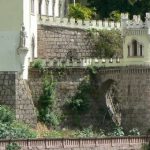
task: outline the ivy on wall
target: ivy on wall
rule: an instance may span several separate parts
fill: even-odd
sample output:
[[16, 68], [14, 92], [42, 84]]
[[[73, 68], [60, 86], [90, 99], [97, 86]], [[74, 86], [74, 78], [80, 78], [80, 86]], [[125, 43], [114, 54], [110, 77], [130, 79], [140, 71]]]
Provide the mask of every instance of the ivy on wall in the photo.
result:
[[90, 107], [90, 100], [91, 88], [89, 76], [86, 76], [85, 78], [80, 84], [75, 95], [73, 96], [69, 102], [69, 106], [72, 111], [73, 113], [74, 111], [74, 113], [79, 115], [84, 114], [88, 112]]
[[39, 120], [43, 122], [48, 126], [54, 127], [58, 126], [59, 122], [59, 118], [55, 110], [56, 102], [56, 98], [55, 94], [56, 90], [55, 91], [56, 86], [56, 82], [53, 77], [52, 73], [48, 74], [46, 74], [43, 79], [43, 93], [40, 97], [39, 101], [38, 102], [38, 112], [39, 112], [38, 116]]
[[93, 30], [88, 30], [89, 37], [90, 35], [91, 37], [92, 38], [96, 48], [96, 52], [98, 57], [103, 58], [103, 57], [108, 58], [115, 57], [117, 55], [122, 56], [122, 41], [121, 34], [119, 30], [99, 30], [91, 29]]

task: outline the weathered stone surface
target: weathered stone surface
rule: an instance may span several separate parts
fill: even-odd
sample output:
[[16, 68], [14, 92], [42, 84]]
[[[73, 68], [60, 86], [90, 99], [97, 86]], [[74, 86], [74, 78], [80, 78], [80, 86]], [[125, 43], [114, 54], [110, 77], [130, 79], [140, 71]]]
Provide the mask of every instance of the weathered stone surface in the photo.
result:
[[[146, 133], [149, 128], [150, 120], [150, 83], [149, 84], [150, 78], [150, 67], [121, 67], [119, 68], [105, 68], [101, 69], [97, 72], [97, 76], [95, 78], [97, 86], [97, 91], [92, 91], [99, 93], [99, 98], [92, 99], [93, 103], [91, 110], [89, 114], [83, 117], [82, 123], [86, 125], [95, 123], [99, 124], [103, 121], [99, 119], [100, 117], [99, 106], [104, 107], [105, 99], [105, 91], [103, 94], [103, 85], [109, 80], [115, 81], [117, 84], [118, 94], [118, 98], [120, 107], [121, 115], [121, 123], [124, 128], [128, 130], [136, 127], [139, 128], [142, 133]], [[71, 69], [66, 69], [61, 77], [58, 78], [57, 90], [57, 94], [58, 108], [56, 108], [61, 110], [62, 106], [65, 104], [66, 100], [73, 96], [76, 91], [77, 87], [84, 76], [87, 75], [87, 70], [83, 68], [73, 68]], [[36, 103], [42, 91], [42, 76], [40, 73], [32, 71], [29, 76], [29, 80], [30, 88], [31, 89], [34, 102]]]
[[33, 103], [31, 94], [27, 81], [20, 79], [19, 78], [18, 74], [15, 72], [0, 72], [0, 104], [3, 105], [7, 105], [15, 110], [16, 116], [17, 119], [23, 121], [28, 124], [34, 126], [36, 125], [36, 121], [37, 117], [36, 118], [35, 108]]
[[38, 57], [41, 58], [49, 59], [64, 58], [69, 58], [69, 55], [73, 55], [74, 58], [79, 58], [77, 59], [88, 57], [95, 57], [95, 47], [91, 37], [89, 37], [86, 31], [79, 29], [74, 29], [50, 26], [38, 26]]

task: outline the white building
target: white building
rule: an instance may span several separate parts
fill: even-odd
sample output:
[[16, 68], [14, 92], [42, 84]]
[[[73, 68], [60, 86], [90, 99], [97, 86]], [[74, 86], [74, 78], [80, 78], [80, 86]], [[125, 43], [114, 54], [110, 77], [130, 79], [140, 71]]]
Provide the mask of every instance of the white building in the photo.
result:
[[[29, 64], [33, 57], [37, 57], [37, 28], [38, 20], [41, 16], [45, 15], [57, 17], [64, 17], [64, 16], [67, 12], [67, 10], [68, 0], [0, 0], [0, 21], [1, 19], [0, 28], [0, 71], [15, 71], [20, 72], [21, 75], [23, 71], [23, 78], [27, 80], [28, 72], [28, 68]], [[20, 34], [26, 34], [24, 35], [25, 45], [22, 47], [27, 47], [23, 49], [18, 50], [20, 43], [21, 37], [20, 39]], [[25, 31], [21, 33], [20, 31], [23, 25], [25, 27]], [[27, 48], [28, 49], [27, 55], [26, 52]], [[25, 56], [25, 59], [22, 58]]]
[[150, 46], [150, 13], [146, 13], [145, 22], [142, 21], [140, 16], [138, 15], [139, 16], [134, 15], [132, 20], [129, 20], [128, 14], [122, 14], [122, 19], [121, 23], [122, 29], [122, 34], [124, 41], [123, 45], [123, 49], [124, 63], [127, 65], [134, 65], [140, 64], [145, 65], [150, 64], [150, 50], [149, 52]]
[[[75, 1], [63, 0], [0, 0], [0, 21], [1, 19], [0, 28], [0, 71], [17, 71], [23, 76], [23, 80], [28, 78], [28, 67], [33, 58], [37, 58], [37, 28], [38, 24], [54, 25], [70, 27], [74, 28], [75, 27], [86, 29], [89, 28], [105, 29], [118, 28], [120, 29], [120, 25], [112, 22], [104, 21], [106, 22], [98, 21], [91, 21], [93, 22], [85, 21], [85, 22], [79, 21], [77, 25], [72, 19], [68, 25], [68, 19], [64, 18], [67, 13], [69, 3]], [[124, 38], [124, 42], [123, 46], [124, 52], [124, 63], [121, 65], [140, 64], [145, 64], [150, 63], [150, 54], [149, 50], [150, 46], [150, 15], [148, 12], [146, 15], [146, 21], [144, 24], [141, 20], [139, 16], [134, 16], [132, 21], [129, 20], [127, 14], [122, 15], [122, 34]]]

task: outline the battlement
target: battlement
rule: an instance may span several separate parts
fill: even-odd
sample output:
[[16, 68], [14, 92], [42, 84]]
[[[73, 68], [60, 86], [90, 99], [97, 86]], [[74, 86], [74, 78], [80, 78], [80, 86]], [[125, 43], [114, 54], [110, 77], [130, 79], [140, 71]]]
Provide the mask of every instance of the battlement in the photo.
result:
[[122, 28], [131, 29], [137, 29], [150, 28], [150, 13], [146, 13], [145, 20], [145, 22], [143, 22], [140, 15], [133, 15], [132, 21], [131, 19], [130, 21], [129, 17], [128, 13], [124, 13], [126, 14], [121, 14], [121, 24]]
[[84, 58], [82, 59], [77, 60], [72, 60], [72, 61], [68, 59], [50, 59], [45, 61], [46, 68], [47, 67], [81, 67], [96, 66], [103, 66], [107, 67], [108, 65], [108, 67], [115, 66], [121, 66], [122, 64], [122, 59], [117, 58], [115, 59], [102, 59], [92, 58], [94, 59], [88, 58]]
[[77, 20], [71, 18], [71, 19], [66, 18], [50, 17], [48, 17], [43, 15], [39, 17], [39, 19], [38, 24], [43, 25], [51, 26], [55, 26], [71, 28], [88, 29], [92, 28], [97, 29], [105, 29], [109, 30], [114, 29], [120, 29], [121, 27], [121, 26], [120, 22], [109, 21], [95, 20], [91, 20], [87, 21], [79, 20], [75, 21]]

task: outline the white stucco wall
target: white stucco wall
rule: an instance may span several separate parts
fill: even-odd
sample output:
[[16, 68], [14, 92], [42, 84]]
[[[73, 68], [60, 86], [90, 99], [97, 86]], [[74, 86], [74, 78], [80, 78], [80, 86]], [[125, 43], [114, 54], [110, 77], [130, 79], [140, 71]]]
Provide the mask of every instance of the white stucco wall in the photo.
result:
[[[23, 0], [23, 20], [25, 27], [27, 33], [26, 46], [27, 47], [29, 51], [25, 59], [25, 70], [23, 74], [24, 78], [27, 79], [28, 77], [28, 67], [30, 63], [33, 59], [35, 57], [37, 57], [37, 22], [38, 6], [38, 0], [35, 0], [34, 7], [34, 13], [31, 12], [31, 0]], [[33, 53], [32, 43], [32, 39], [33, 35], [35, 40], [35, 46], [34, 51]], [[33, 55], [34, 52], [34, 57]]]
[[21, 71], [21, 65], [18, 63], [19, 59], [19, 58], [16, 51], [19, 45], [19, 39], [20, 29], [22, 22], [22, 16], [23, 12], [22, 9], [23, 5], [22, 4], [22, 0], [0, 0], [0, 40], [0, 71]]
[[[146, 34], [144, 35], [134, 35], [126, 36], [124, 40], [123, 49], [124, 63], [127, 65], [142, 64], [149, 64], [150, 62], [150, 50], [149, 52], [150, 46], [150, 37]], [[128, 45], [133, 41], [131, 40], [136, 40], [141, 44], [143, 45], [143, 56], [128, 56]]]
[[48, 14], [49, 16], [53, 16], [53, 0], [49, 0], [49, 5]]

